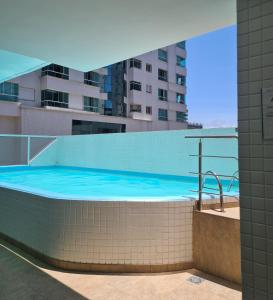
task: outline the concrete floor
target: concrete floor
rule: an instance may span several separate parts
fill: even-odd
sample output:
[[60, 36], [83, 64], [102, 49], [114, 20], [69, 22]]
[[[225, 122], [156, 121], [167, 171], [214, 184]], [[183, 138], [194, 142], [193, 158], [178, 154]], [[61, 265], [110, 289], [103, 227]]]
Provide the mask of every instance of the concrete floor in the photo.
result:
[[[17, 248], [0, 239], [0, 300], [43, 300], [47, 299], [54, 300], [75, 299], [82, 300], [86, 299], [97, 300], [131, 300], [135, 299], [148, 300], [215, 300], [221, 299], [230, 300], [237, 300], [241, 299], [241, 294], [239, 286], [232, 284], [220, 279], [192, 269], [184, 272], [146, 275], [142, 274], [127, 275], [95, 274], [68, 272], [59, 271], [33, 258]], [[188, 278], [194, 275], [200, 276], [205, 279], [201, 284], [195, 284], [188, 281]]]

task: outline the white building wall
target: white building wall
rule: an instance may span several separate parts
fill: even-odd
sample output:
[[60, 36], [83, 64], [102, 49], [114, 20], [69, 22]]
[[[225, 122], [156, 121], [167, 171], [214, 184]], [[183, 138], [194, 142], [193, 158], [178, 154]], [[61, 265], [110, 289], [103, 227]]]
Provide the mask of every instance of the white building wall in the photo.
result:
[[38, 71], [32, 72], [18, 77], [11, 80], [10, 81], [19, 85], [19, 96], [20, 102], [24, 104], [24, 105], [40, 107], [41, 105], [41, 72], [39, 69]]
[[[158, 59], [158, 50], [152, 51], [148, 53], [135, 57], [143, 63], [141, 69], [135, 68], [130, 68], [129, 62], [127, 65], [128, 95], [128, 105], [133, 104], [137, 104], [142, 105], [142, 114], [144, 115], [146, 110], [146, 106], [152, 106], [152, 116], [149, 117], [152, 119], [152, 126], [154, 130], [173, 129], [177, 129], [186, 128], [186, 125], [180, 122], [176, 122], [176, 111], [188, 112], [185, 104], [176, 103], [176, 93], [186, 94], [186, 88], [176, 84], [176, 74], [180, 74], [186, 76], [186, 69], [176, 65], [176, 54], [184, 58], [186, 57], [186, 52], [175, 45], [171, 45], [162, 49], [168, 52], [168, 62], [165, 62]], [[168, 121], [162, 121], [158, 120], [158, 108], [167, 109], [168, 111]], [[158, 99], [158, 89], [160, 88], [168, 91], [168, 101], [162, 101]], [[168, 71], [168, 81], [158, 80], [158, 68]], [[132, 90], [130, 91], [130, 81], [142, 82], [142, 91]], [[146, 72], [146, 63], [152, 64], [152, 72]], [[146, 93], [146, 87], [147, 84], [152, 86], [152, 93]], [[136, 113], [132, 114], [136, 116]]]
[[0, 116], [0, 134], [17, 134], [19, 131], [19, 127], [20, 121], [18, 117], [14, 117]]
[[[187, 123], [176, 122], [176, 111], [187, 111], [186, 105], [182, 104], [176, 103], [176, 92], [185, 94], [185, 87], [176, 84], [176, 73], [186, 75], [186, 69], [176, 66], [176, 53], [185, 58], [186, 52], [174, 45], [163, 48], [168, 52], [168, 63], [159, 60], [157, 50], [136, 57], [142, 61], [142, 69], [132, 68], [129, 67], [129, 59], [127, 62], [127, 74], [125, 74], [125, 80], [127, 80], [127, 97], [124, 99], [127, 104], [127, 118], [100, 115], [96, 113], [88, 112], [83, 111], [83, 96], [93, 97], [103, 100], [107, 100], [107, 93], [103, 93], [99, 87], [84, 84], [84, 73], [73, 69], [69, 69], [69, 80], [58, 78], [51, 76], [41, 76], [41, 70], [36, 71], [16, 78], [10, 81], [19, 84], [19, 100], [22, 105], [17, 107], [17, 114], [20, 120], [20, 126], [22, 133], [37, 134], [50, 134], [59, 135], [72, 133], [72, 119], [111, 123], [126, 124], [126, 131], [166, 130], [171, 129], [183, 129], [187, 128]], [[45, 108], [41, 108], [41, 91], [45, 89], [69, 93], [69, 104], [68, 109], [63, 109], [51, 107]], [[14, 103], [0, 101], [0, 117], [5, 110], [5, 116], [10, 117], [14, 115]], [[158, 108], [168, 109], [168, 121], [162, 121], [158, 120]], [[158, 80], [158, 67], [168, 71], [168, 82]], [[168, 102], [158, 100], [158, 88], [168, 90]], [[142, 83], [142, 91], [130, 90], [130, 81], [138, 81]], [[130, 112], [130, 104], [140, 104], [142, 107], [142, 113]], [[107, 75], [107, 68], [102, 68], [95, 71], [102, 75]], [[152, 73], [146, 71], [146, 63], [152, 64]], [[152, 115], [146, 114], [146, 106], [152, 106]], [[146, 85], [152, 85], [152, 93], [146, 93]]]
[[24, 134], [55, 135], [71, 135], [72, 129], [72, 120], [78, 120], [122, 124], [126, 124], [126, 131], [149, 131], [153, 129], [151, 125], [152, 123], [148, 121], [129, 119], [131, 118], [126, 118], [110, 116], [106, 116], [93, 113], [86, 112], [67, 109], [57, 108], [37, 108], [21, 107], [21, 133]]

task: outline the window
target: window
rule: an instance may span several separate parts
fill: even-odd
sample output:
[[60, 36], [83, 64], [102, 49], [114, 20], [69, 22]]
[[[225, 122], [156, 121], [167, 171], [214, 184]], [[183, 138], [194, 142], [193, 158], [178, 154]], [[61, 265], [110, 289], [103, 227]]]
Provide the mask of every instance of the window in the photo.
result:
[[148, 93], [152, 93], [152, 85], [148, 85], [147, 83], [146, 88], [146, 92]]
[[139, 105], [133, 104], [135, 105], [130, 105], [130, 112], [136, 112], [141, 113], [142, 110], [141, 105]]
[[148, 72], [152, 72], [152, 65], [147, 63], [146, 66], [146, 71]]
[[146, 114], [152, 115], [152, 107], [150, 106], [146, 106]]
[[165, 109], [158, 109], [158, 120], [167, 121], [168, 121], [168, 111]]
[[185, 95], [180, 93], [176, 93], [176, 102], [179, 103], [185, 104]]
[[104, 93], [108, 93], [112, 91], [112, 66], [108, 66], [107, 68], [107, 72], [108, 74], [103, 76], [103, 82], [102, 87], [103, 85], [103, 91]]
[[72, 120], [72, 135], [91, 134], [117, 133], [124, 132], [126, 131], [126, 125], [124, 124], [117, 124], [106, 122], [99, 122], [80, 120]]
[[176, 121], [179, 122], [186, 122], [187, 120], [187, 113], [183, 112], [176, 111]]
[[185, 83], [185, 76], [177, 74], [176, 75], [176, 84], [181, 85], [183, 85], [184, 87]]
[[142, 65], [142, 62], [140, 60], [133, 58], [131, 58], [130, 61], [130, 68], [136, 68], [141, 69]]
[[127, 82], [125, 79], [123, 82], [123, 97], [127, 97]]
[[183, 58], [177, 55], [176, 57], [177, 59], [177, 66], [179, 66], [184, 68], [186, 66], [186, 62], [185, 58]]
[[125, 59], [123, 62], [123, 71], [126, 75], [127, 73], [127, 62]]
[[141, 91], [141, 83], [136, 81], [130, 81], [130, 90], [136, 90]]
[[185, 50], [186, 43], [184, 42], [186, 41], [182, 41], [180, 42], [179, 42], [175, 45], [179, 48]]
[[112, 115], [113, 109], [113, 104], [111, 99], [109, 99], [110, 93], [108, 93], [108, 99], [104, 101], [104, 114], [107, 115]]
[[102, 76], [98, 73], [91, 71], [87, 72], [85, 72], [84, 75], [84, 83], [90, 85], [94, 86], [99, 87], [103, 84]]
[[167, 81], [168, 79], [168, 72], [166, 70], [158, 69], [158, 79], [163, 81]]
[[5, 82], [4, 82], [0, 84], [0, 100], [16, 101], [18, 100], [19, 86], [17, 83]]
[[99, 112], [99, 110], [100, 100], [97, 98], [89, 97], [85, 96], [83, 97], [84, 103], [84, 110], [86, 111], [95, 112]]
[[164, 50], [160, 49], [158, 49], [158, 59], [164, 61], [164, 62], [168, 62], [168, 52]]
[[168, 91], [163, 89], [158, 89], [158, 99], [162, 101], [168, 101]]
[[42, 107], [47, 106], [60, 107], [64, 108], [68, 108], [68, 101], [69, 97], [68, 93], [61, 92], [57, 91], [49, 90], [42, 90], [41, 93], [41, 103]]
[[68, 80], [69, 78], [69, 68], [61, 66], [62, 65], [53, 64], [51, 64], [47, 66], [42, 68], [42, 71], [41, 76], [47, 76], [45, 75], [51, 76]]

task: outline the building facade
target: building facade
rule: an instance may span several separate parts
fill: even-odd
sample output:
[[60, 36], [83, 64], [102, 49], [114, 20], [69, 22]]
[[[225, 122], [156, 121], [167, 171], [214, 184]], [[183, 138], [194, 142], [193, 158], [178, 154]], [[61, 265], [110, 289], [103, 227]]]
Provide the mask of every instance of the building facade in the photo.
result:
[[51, 64], [39, 70], [16, 78], [10, 81], [0, 84], [0, 133], [38, 134], [55, 135], [85, 134], [136, 131], [145, 131], [179, 129], [187, 129], [187, 107], [185, 103], [186, 85], [186, 58], [185, 41], [160, 49], [91, 72], [81, 72], [55, 64]]

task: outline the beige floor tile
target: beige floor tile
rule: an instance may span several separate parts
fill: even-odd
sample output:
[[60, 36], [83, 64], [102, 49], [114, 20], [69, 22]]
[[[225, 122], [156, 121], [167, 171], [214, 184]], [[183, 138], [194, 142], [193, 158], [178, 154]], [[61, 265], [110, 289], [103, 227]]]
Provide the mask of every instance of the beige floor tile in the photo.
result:
[[[131, 274], [127, 275], [121, 274], [95, 274], [64, 272], [54, 269], [31, 257], [22, 251], [7, 243], [0, 240], [0, 300], [30, 300], [43, 300], [47, 299], [54, 300], [72, 299], [83, 300], [89, 299], [94, 300], [237, 300], [241, 299], [241, 293], [238, 286], [227, 282], [218, 278], [203, 273], [193, 269], [184, 272], [157, 274]], [[195, 274], [205, 279], [200, 285], [192, 284], [186, 279]]]

